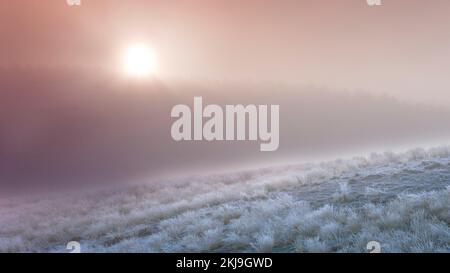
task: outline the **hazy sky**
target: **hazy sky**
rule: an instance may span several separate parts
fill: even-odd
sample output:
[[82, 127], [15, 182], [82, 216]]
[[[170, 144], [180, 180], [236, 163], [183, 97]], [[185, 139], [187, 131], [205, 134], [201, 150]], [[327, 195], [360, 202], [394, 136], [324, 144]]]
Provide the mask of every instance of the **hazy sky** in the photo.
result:
[[[80, 7], [67, 5], [65, 0], [13, 0], [0, 3], [0, 184], [15, 185], [15, 181], [77, 181], [124, 179], [139, 176], [184, 174], [199, 171], [225, 170], [290, 163], [322, 157], [332, 158], [364, 151], [380, 151], [416, 144], [444, 144], [450, 135], [450, 78], [450, 0], [383, 0], [383, 6], [369, 7], [364, 0], [320, 1], [265, 1], [261, 0], [215, 1], [83, 0]], [[174, 142], [170, 135], [172, 106], [182, 103], [192, 105], [193, 96], [203, 96], [206, 104], [280, 104], [280, 149], [272, 153], [260, 153], [258, 143]], [[138, 42], [154, 49], [159, 63], [154, 77], [144, 80], [127, 77], [123, 72], [123, 58], [126, 48]], [[369, 97], [368, 91], [378, 95]], [[429, 105], [442, 104], [442, 108]]]
[[267, 81], [288, 83], [298, 83], [336, 88], [360, 89], [373, 92], [385, 93], [409, 100], [450, 104], [450, 81], [447, 76], [450, 66], [450, 2], [446, 0], [383, 0], [383, 7], [369, 7], [365, 0], [263, 1], [215, 1], [83, 0], [81, 7], [69, 7], [64, 0], [16, 0], [2, 2], [0, 12], [0, 32], [2, 39], [0, 46], [0, 65], [9, 67], [18, 65], [25, 66], [82, 67], [93, 71], [92, 76], [101, 70], [116, 73], [125, 47], [133, 42], [145, 42], [152, 46], [157, 53], [159, 61], [159, 78], [166, 81], [181, 79], [198, 80]]

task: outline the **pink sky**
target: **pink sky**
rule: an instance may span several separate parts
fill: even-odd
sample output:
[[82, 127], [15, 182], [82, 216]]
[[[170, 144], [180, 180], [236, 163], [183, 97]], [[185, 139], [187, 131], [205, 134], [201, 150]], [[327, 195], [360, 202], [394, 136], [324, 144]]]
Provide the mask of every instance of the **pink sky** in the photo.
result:
[[123, 50], [130, 43], [144, 41], [156, 49], [160, 65], [159, 77], [164, 81], [183, 80], [267, 81], [353, 89], [389, 94], [406, 100], [450, 104], [448, 72], [450, 68], [450, 2], [445, 0], [384, 0], [382, 7], [369, 7], [364, 0], [322, 1], [196, 1], [83, 0], [81, 7], [70, 7], [62, 0], [16, 0], [3, 3], [0, 12], [0, 31], [3, 40], [0, 46], [0, 65], [8, 67], [19, 65], [40, 67], [55, 66], [59, 69], [78, 67], [88, 70], [115, 72]]
[[[19, 181], [86, 181], [90, 178], [110, 180], [152, 174], [169, 175], [265, 166], [349, 155], [415, 145], [444, 144], [448, 140], [450, 109], [409, 104], [404, 101], [450, 105], [449, 79], [450, 63], [450, 2], [446, 0], [384, 0], [381, 7], [369, 7], [364, 0], [332, 1], [245, 1], [193, 1], [83, 0], [80, 7], [70, 6], [63, 0], [10, 0], [0, 4], [0, 167], [0, 183]], [[170, 136], [170, 109], [180, 103], [191, 105], [194, 96], [203, 96], [206, 104], [280, 104], [280, 149], [272, 153], [260, 153], [256, 143], [175, 143]], [[159, 68], [153, 79], [142, 82], [126, 77], [120, 68], [125, 49], [135, 43], [146, 43], [154, 49], [158, 58]], [[398, 101], [386, 97], [368, 96], [367, 92], [396, 96]]]

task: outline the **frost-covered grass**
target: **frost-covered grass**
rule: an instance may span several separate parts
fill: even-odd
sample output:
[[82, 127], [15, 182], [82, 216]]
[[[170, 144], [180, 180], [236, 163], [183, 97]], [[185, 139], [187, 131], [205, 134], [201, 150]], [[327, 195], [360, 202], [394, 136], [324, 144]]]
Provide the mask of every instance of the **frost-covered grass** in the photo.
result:
[[398, 154], [393, 153], [375, 154], [370, 156], [324, 163], [282, 167], [167, 182], [123, 186], [110, 189], [26, 200], [15, 198], [0, 200], [0, 252], [65, 252], [66, 243], [74, 240], [80, 242], [84, 252], [286, 252], [365, 252], [368, 241], [380, 241], [383, 252], [450, 252], [450, 148], [442, 147], [428, 150], [418, 149]]

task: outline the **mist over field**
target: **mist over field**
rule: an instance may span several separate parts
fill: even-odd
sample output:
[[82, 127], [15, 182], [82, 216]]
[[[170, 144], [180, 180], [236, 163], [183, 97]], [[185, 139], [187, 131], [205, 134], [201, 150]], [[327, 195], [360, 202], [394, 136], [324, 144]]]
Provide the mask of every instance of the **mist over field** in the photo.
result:
[[[341, 90], [336, 90], [311, 86], [270, 85], [266, 84], [208, 82], [204, 83], [155, 81], [147, 83], [120, 81], [108, 74], [101, 74], [95, 79], [86, 79], [86, 74], [76, 70], [64, 71], [23, 69], [11, 71], [4, 70], [0, 75], [0, 100], [3, 106], [0, 111], [0, 188], [14, 190], [23, 187], [75, 187], [100, 183], [111, 184], [150, 178], [165, 178], [195, 174], [213, 173], [334, 158], [369, 152], [428, 145], [446, 144], [450, 133], [450, 112], [447, 108], [401, 102], [391, 97]], [[205, 104], [280, 105], [280, 147], [276, 152], [260, 153], [258, 142], [240, 141], [228, 142], [188, 141], [176, 142], [171, 138], [170, 129], [175, 120], [170, 117], [172, 106], [184, 103], [192, 108], [194, 96], [202, 96]], [[24, 80], [18, 83], [13, 77], [17, 73], [21, 74]]]
[[131, 185], [75, 194], [57, 195], [50, 199], [37, 197], [33, 200], [8, 198], [2, 198], [0, 205], [0, 252], [68, 252], [65, 245], [70, 241], [80, 241], [82, 252], [367, 252], [367, 242], [374, 241], [381, 243], [381, 252], [450, 252], [450, 147], [440, 147], [427, 150], [415, 149], [402, 153], [384, 153], [351, 159], [230, 173], [214, 176], [190, 177], [183, 180]]

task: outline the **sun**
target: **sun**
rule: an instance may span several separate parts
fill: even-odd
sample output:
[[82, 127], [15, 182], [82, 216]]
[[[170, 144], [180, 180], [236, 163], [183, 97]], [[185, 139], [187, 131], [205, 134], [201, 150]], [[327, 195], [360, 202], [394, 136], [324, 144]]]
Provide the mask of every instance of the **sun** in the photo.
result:
[[156, 74], [156, 57], [154, 51], [149, 47], [144, 44], [135, 44], [131, 45], [126, 49], [124, 57], [124, 67], [125, 73], [131, 76], [138, 77], [145, 77]]

